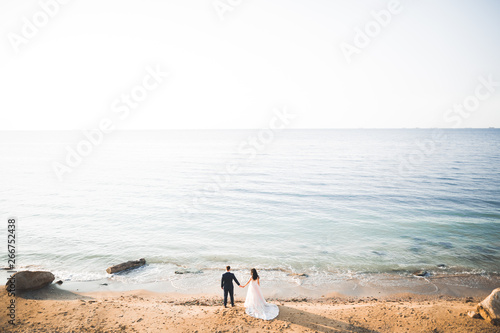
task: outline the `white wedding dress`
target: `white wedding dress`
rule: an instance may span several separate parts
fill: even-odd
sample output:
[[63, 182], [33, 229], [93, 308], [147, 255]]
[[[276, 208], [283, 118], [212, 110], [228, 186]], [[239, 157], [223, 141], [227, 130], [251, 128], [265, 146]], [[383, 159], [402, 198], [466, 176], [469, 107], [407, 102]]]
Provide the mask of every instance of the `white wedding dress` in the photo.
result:
[[271, 304], [266, 302], [264, 298], [259, 285], [256, 280], [251, 280], [249, 284], [249, 288], [244, 305], [246, 309], [245, 308], [245, 312], [249, 315], [258, 319], [271, 320], [277, 317], [279, 313], [279, 309], [277, 305]]

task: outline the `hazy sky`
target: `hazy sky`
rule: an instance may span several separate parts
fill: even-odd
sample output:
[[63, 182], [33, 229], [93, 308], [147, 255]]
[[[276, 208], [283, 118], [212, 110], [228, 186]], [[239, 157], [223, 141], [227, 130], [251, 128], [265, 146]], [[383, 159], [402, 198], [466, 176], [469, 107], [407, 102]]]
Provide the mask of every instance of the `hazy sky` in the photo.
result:
[[[291, 123], [294, 128], [474, 127], [500, 127], [500, 82], [500, 51], [500, 2], [493, 0], [401, 1], [396, 14], [388, 11], [390, 1], [278, 0], [205, 0], [201, 1], [119, 0], [98, 1], [94, 0], [36, 1], [2, 0], [0, 4], [0, 129], [82, 129], [96, 127], [103, 118], [111, 118], [119, 129], [222, 128], [264, 128], [271, 117], [273, 108], [285, 106], [298, 117]], [[159, 69], [170, 74], [158, 84], [148, 73]], [[359, 46], [348, 62], [341, 46], [350, 48]], [[460, 113], [452, 108], [464, 102], [469, 104], [470, 111]], [[134, 90], [138, 100], [124, 104], [123, 95], [130, 95]], [[368, 41], [356, 33], [366, 28], [372, 36]], [[480, 78], [495, 82], [488, 87], [482, 85]], [[372, 12], [381, 13], [378, 24]], [[144, 79], [149, 90], [142, 87]]]

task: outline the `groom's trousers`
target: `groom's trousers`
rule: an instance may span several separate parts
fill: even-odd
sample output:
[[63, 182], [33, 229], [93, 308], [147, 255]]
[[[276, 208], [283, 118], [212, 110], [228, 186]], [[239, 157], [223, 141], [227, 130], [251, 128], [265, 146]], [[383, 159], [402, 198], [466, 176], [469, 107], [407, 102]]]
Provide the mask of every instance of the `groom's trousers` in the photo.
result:
[[227, 304], [227, 299], [228, 293], [229, 293], [231, 304], [233, 307], [234, 305], [234, 287], [232, 286], [228, 288], [224, 287], [224, 306], [228, 305]]

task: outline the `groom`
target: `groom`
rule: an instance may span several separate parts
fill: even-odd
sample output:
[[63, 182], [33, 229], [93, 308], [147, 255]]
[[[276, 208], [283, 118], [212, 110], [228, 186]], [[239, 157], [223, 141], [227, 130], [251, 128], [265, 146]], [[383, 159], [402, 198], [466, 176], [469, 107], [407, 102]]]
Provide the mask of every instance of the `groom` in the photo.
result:
[[233, 285], [233, 280], [235, 281], [238, 286], [240, 286], [240, 284], [233, 273], [230, 272], [231, 267], [230, 266], [226, 266], [226, 273], [223, 274], [221, 280], [221, 289], [223, 289], [224, 293], [224, 306], [225, 308], [227, 304], [227, 300], [228, 292], [230, 296], [231, 306], [235, 307], [234, 306], [234, 299], [233, 290], [234, 292]]

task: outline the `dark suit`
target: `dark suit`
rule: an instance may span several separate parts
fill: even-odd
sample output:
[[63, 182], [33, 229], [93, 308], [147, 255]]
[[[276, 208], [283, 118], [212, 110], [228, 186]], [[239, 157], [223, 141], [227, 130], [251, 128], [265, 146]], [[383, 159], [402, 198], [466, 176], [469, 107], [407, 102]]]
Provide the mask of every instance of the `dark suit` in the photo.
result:
[[232, 272], [227, 272], [222, 275], [221, 282], [221, 288], [223, 288], [224, 292], [224, 307], [225, 305], [226, 307], [228, 292], [230, 296], [231, 305], [234, 306], [234, 297], [233, 290], [234, 292], [233, 283], [233, 279], [239, 287], [240, 284]]

